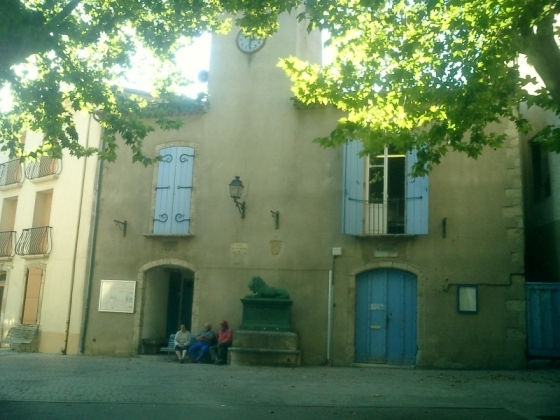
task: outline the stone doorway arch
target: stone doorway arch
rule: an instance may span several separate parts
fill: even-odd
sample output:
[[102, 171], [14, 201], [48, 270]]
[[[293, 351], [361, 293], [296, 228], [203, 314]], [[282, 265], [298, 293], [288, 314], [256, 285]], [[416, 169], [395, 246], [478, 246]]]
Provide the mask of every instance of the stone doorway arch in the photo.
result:
[[140, 352], [144, 313], [143, 312], [146, 296], [145, 292], [146, 288], [147, 273], [154, 268], [168, 268], [185, 269], [191, 271], [194, 275], [194, 287], [192, 313], [192, 321], [193, 325], [198, 325], [198, 296], [199, 290], [198, 283], [198, 272], [196, 267], [192, 264], [183, 260], [172, 258], [166, 258], [152, 261], [141, 266], [138, 270], [137, 277], [136, 300], [135, 305], [134, 322], [132, 344], [132, 355], [137, 356]]

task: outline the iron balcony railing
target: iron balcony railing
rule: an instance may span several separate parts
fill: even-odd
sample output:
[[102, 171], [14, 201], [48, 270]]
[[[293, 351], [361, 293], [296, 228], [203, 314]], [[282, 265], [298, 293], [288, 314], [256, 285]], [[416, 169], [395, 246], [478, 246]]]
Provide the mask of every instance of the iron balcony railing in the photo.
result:
[[373, 235], [394, 234], [404, 234], [406, 231], [406, 220], [405, 215], [406, 199], [388, 199], [386, 200], [371, 200], [365, 203], [364, 215], [365, 223], [365, 234]]
[[33, 255], [50, 254], [52, 246], [52, 227], [48, 226], [42, 226], [44, 227], [39, 227], [24, 229], [18, 241], [17, 242], [15, 251], [19, 256]]
[[0, 233], [0, 257], [11, 257], [14, 255], [15, 247], [14, 248], [15, 242], [15, 231], [4, 231]]
[[21, 183], [23, 182], [23, 176], [22, 163], [17, 159], [0, 164], [0, 187]]
[[62, 169], [62, 163], [60, 159], [53, 158], [48, 156], [41, 156], [38, 160], [28, 163], [25, 172], [26, 178], [31, 180], [52, 175], [59, 175]]

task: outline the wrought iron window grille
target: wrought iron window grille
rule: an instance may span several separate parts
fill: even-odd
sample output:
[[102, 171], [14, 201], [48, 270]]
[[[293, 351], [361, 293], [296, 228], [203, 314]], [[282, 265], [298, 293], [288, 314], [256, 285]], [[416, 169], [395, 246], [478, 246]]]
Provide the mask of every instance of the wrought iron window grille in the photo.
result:
[[359, 200], [352, 198], [347, 198], [350, 200], [363, 202], [365, 206], [364, 211], [364, 234], [369, 235], [404, 234], [406, 234], [406, 204], [407, 200], [421, 200], [423, 197], [410, 197], [403, 199], [393, 199]]
[[23, 182], [23, 176], [24, 172], [22, 168], [22, 163], [17, 159], [0, 164], [0, 187], [21, 183]]
[[0, 257], [12, 257], [15, 252], [15, 237], [16, 231], [4, 231], [0, 233]]
[[24, 229], [18, 241], [17, 242], [15, 251], [19, 256], [35, 255], [50, 254], [52, 247], [52, 227], [48, 226], [42, 226], [44, 227], [39, 227]]
[[51, 175], [59, 175], [62, 170], [62, 163], [61, 159], [58, 159], [47, 156], [41, 156], [38, 160], [30, 162], [28, 164], [25, 171], [25, 175], [27, 179], [32, 180], [44, 177]]

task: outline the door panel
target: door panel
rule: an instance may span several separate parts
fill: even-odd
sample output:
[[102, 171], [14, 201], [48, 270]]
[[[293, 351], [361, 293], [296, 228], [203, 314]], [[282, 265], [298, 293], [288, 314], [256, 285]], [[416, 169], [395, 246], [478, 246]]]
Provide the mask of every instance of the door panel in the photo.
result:
[[416, 338], [417, 308], [416, 276], [411, 273], [399, 270], [389, 269], [380, 269], [363, 273], [357, 276], [356, 283], [356, 329], [355, 334], [356, 362], [367, 363], [415, 364], [417, 347]]

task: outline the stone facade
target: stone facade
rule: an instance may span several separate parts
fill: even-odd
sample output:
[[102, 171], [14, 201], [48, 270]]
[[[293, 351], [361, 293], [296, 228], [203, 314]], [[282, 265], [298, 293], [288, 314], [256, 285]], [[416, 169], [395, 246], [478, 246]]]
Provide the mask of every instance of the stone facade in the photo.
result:
[[[477, 161], [452, 152], [429, 175], [428, 233], [419, 234], [342, 235], [343, 149], [322, 149], [310, 140], [330, 133], [340, 115], [332, 109], [298, 109], [292, 104], [289, 81], [276, 65], [280, 57], [295, 55], [312, 62], [320, 62], [320, 36], [284, 15], [280, 32], [266, 40], [265, 46], [255, 54], [246, 55], [235, 48], [236, 30], [213, 38], [209, 84], [210, 106], [206, 114], [185, 116], [185, 126], [178, 131], [152, 133], [144, 143], [145, 151], [156, 154], [168, 147], [192, 148], [194, 158], [188, 234], [153, 234], [159, 216], [156, 194], [159, 167], [146, 168], [128, 164], [131, 154], [123, 147], [117, 164], [103, 164], [97, 237], [85, 344], [85, 354], [127, 356], [139, 354], [141, 339], [163, 337], [175, 328], [180, 318], [186, 317], [194, 333], [207, 321], [215, 324], [226, 318], [234, 330], [241, 326], [241, 298], [246, 295], [249, 278], [260, 275], [270, 285], [288, 290], [293, 301], [292, 328], [300, 336], [301, 363], [347, 365], [357, 362], [359, 352], [379, 350], [363, 339], [361, 313], [382, 310], [392, 301], [378, 302], [375, 293], [365, 309], [361, 291], [367, 282], [379, 286], [378, 274], [410, 278], [415, 294], [403, 297], [402, 312], [415, 307], [410, 319], [414, 366], [449, 368], [517, 368], [525, 366], [525, 348], [522, 185], [518, 134], [508, 123], [494, 127], [509, 134], [504, 148], [484, 151]], [[136, 280], [134, 313], [98, 312], [102, 279]], [[245, 218], [241, 217], [228, 193], [228, 183], [237, 175], [244, 183]], [[467, 285], [477, 293], [465, 301], [476, 310], [459, 312], [460, 287]], [[113, 219], [129, 221], [126, 238], [114, 227]], [[385, 331], [382, 322], [372, 322], [366, 329], [373, 335]], [[389, 339], [385, 358], [396, 357]], [[387, 326], [398, 315], [388, 311]], [[270, 214], [279, 211], [279, 227]]]

